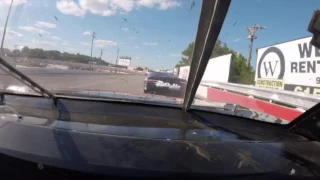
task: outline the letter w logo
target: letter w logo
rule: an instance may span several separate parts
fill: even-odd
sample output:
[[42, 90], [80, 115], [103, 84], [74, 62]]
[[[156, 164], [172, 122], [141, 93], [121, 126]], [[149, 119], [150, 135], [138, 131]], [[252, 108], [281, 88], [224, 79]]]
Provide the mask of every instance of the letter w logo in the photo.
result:
[[[278, 62], [277, 60], [274, 67], [272, 67], [272, 64], [269, 60], [268, 64], [265, 64], [268, 62], [264, 62], [264, 65], [266, 76], [268, 76], [270, 70], [271, 75], [273, 76], [278, 63]], [[266, 66], [269, 65], [268, 67]]]

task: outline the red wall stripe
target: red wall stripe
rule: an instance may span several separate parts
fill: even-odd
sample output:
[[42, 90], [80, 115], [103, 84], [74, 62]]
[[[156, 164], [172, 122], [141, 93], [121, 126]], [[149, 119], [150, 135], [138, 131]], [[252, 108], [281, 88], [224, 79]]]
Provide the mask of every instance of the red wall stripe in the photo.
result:
[[290, 108], [271, 103], [257, 99], [253, 98], [249, 98], [248, 96], [245, 96], [233, 93], [226, 91], [220, 90], [213, 88], [208, 88], [208, 100], [213, 101], [221, 102], [234, 103], [255, 110], [266, 113], [285, 120], [290, 121], [294, 120], [296, 118], [303, 113], [303, 112]]

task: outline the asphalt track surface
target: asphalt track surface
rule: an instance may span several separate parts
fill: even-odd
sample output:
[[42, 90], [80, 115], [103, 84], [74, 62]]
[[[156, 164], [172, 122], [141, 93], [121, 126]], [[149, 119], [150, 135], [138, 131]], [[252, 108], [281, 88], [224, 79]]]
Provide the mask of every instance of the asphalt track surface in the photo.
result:
[[[85, 90], [117, 92], [135, 94], [143, 94], [143, 82], [146, 77], [145, 75], [131, 74], [118, 74], [112, 73], [78, 70], [62, 70], [58, 69], [36, 68], [17, 68], [22, 72], [27, 75], [42, 86], [49, 90]], [[20, 82], [1, 70], [0, 72], [0, 87], [1, 89], [5, 88], [9, 86], [24, 86]]]

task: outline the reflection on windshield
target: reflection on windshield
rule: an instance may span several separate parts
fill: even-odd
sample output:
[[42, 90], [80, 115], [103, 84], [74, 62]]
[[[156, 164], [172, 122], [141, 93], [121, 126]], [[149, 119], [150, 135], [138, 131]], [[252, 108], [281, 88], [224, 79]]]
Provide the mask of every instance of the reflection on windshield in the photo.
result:
[[[0, 28], [2, 36], [1, 55], [7, 62], [45, 88], [54, 93], [77, 96], [92, 95], [110, 98], [148, 100], [156, 102], [175, 103], [182, 104], [188, 80], [202, 2], [198, 0], [187, 1], [177, 0], [160, 1], [156, 0], [144, 1], [129, 0], [125, 1], [73, 0], [6, 0], [0, 2]], [[314, 8], [320, 7], [320, 2], [315, 0], [301, 1], [274, 1], [251, 0], [243, 2], [232, 1], [231, 5], [196, 94], [195, 106], [215, 107], [230, 104], [247, 108], [260, 113], [265, 117], [270, 116], [289, 122], [320, 101], [320, 78], [318, 74], [320, 55], [319, 50], [309, 44], [312, 35], [306, 30]], [[6, 91], [20, 93], [28, 93], [32, 90], [1, 70], [0, 75], [0, 88]], [[251, 115], [246, 117], [255, 118]]]

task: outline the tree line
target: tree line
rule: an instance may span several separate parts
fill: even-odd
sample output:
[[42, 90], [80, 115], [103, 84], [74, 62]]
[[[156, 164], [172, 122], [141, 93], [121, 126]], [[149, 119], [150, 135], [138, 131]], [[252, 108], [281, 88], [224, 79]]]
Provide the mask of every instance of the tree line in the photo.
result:
[[[218, 39], [214, 47], [211, 55], [210, 58], [212, 58], [232, 53], [231, 60], [229, 79], [229, 82], [235, 83], [246, 84], [254, 84], [254, 77], [255, 73], [252, 67], [252, 66], [247, 67], [247, 60], [242, 54], [238, 53], [233, 50], [229, 48], [228, 48], [226, 43], [223, 43], [219, 40]], [[191, 42], [186, 49], [182, 51], [182, 55], [185, 56], [177, 63], [176, 67], [186, 66], [191, 64], [191, 60], [194, 47], [194, 42]]]
[[38, 48], [32, 49], [27, 46], [26, 46], [21, 49], [21, 51], [17, 49], [12, 51], [8, 49], [4, 48], [3, 52], [8, 56], [13, 57], [19, 57], [38, 58], [44, 59], [59, 60], [68, 61], [87, 64], [90, 62], [96, 62], [96, 64], [105, 65], [110, 64], [106, 62], [99, 58], [95, 57], [90, 58], [92, 57], [86, 55], [80, 54], [79, 53], [75, 54], [65, 52], [61, 53], [60, 51], [54, 50], [45, 50]]

